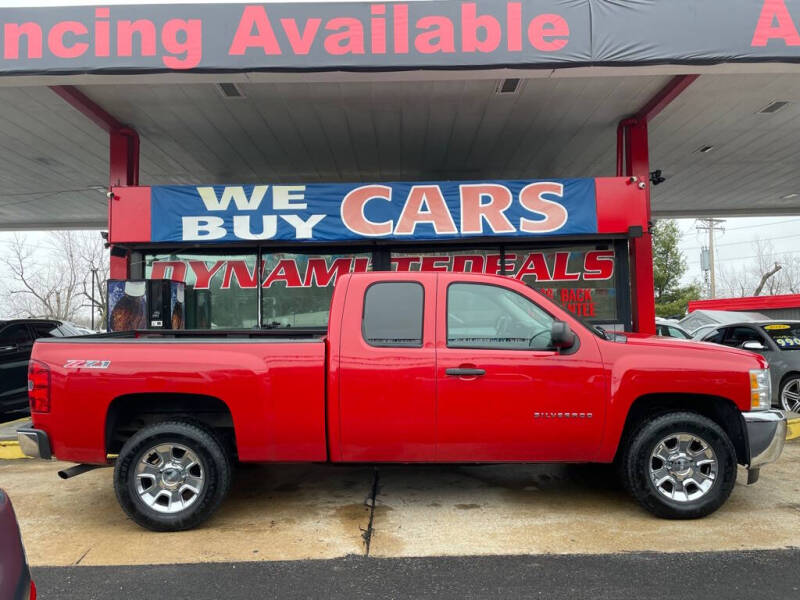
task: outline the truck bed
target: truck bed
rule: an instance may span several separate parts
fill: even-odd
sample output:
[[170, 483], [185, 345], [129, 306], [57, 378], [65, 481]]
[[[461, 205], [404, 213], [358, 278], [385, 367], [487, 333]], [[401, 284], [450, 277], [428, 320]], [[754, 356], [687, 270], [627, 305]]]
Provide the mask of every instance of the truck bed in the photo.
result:
[[294, 329], [268, 330], [155, 331], [151, 330], [38, 340], [34, 347], [31, 359], [49, 365], [52, 403], [50, 412], [33, 412], [34, 426], [48, 432], [53, 445], [52, 451], [59, 459], [98, 464], [106, 462], [106, 454], [119, 452], [113, 440], [103, 439], [108, 426], [136, 410], [150, 412], [177, 401], [190, 413], [215, 413], [218, 423], [234, 432], [240, 461], [323, 461], [327, 459], [325, 426], [326, 332]]

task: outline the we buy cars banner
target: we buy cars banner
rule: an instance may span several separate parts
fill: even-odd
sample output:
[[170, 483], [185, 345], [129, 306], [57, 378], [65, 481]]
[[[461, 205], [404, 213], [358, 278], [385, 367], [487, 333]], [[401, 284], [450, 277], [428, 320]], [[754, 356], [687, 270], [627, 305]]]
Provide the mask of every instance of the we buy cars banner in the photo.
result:
[[764, 61], [796, 61], [800, 59], [799, 0], [482, 0], [472, 1], [432, 0], [408, 2], [303, 2], [105, 5], [36, 7], [20, 1], [21, 7], [0, 8], [1, 37], [0, 74], [138, 73], [172, 71], [230, 72], [241, 71], [358, 69], [372, 70], [491, 67], [542, 67], [663, 63], [697, 64]]
[[646, 192], [626, 177], [614, 178], [539, 180], [414, 182], [325, 184], [286, 184], [126, 187], [114, 188], [110, 208], [110, 243], [209, 243], [287, 241], [310, 242], [337, 242], [363, 240], [441, 241], [485, 237], [519, 238], [588, 236], [602, 234], [627, 234], [631, 227], [647, 230]]
[[151, 242], [215, 242], [257, 240], [296, 241], [344, 241], [371, 238], [430, 240], [493, 235], [502, 235], [510, 237], [552, 234], [591, 234], [597, 231], [594, 179], [569, 179], [565, 180], [465, 181], [364, 184], [350, 184], [174, 186], [155, 186], [151, 188]]

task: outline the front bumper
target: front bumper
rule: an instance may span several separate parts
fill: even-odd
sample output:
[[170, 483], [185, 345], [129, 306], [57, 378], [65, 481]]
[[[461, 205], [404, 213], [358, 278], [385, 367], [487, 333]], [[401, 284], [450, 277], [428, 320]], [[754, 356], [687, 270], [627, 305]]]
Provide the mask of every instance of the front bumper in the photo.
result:
[[49, 439], [46, 432], [37, 429], [27, 428], [21, 428], [17, 430], [17, 435], [20, 448], [25, 455], [35, 458], [49, 459], [52, 458], [52, 454]]
[[745, 422], [748, 441], [749, 454], [747, 468], [754, 476], [748, 479], [748, 483], [752, 483], [758, 478], [758, 469], [762, 466], [777, 461], [782, 451], [786, 440], [787, 422], [784, 413], [777, 410], [750, 412], [742, 413]]

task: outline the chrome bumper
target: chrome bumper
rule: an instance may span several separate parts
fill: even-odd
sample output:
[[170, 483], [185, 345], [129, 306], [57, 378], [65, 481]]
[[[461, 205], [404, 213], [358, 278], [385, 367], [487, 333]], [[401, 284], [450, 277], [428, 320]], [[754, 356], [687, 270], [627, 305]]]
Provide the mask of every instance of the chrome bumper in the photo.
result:
[[18, 441], [22, 452], [26, 455], [35, 458], [49, 459], [52, 458], [52, 454], [48, 436], [44, 430], [21, 428], [17, 430]]
[[759, 412], [749, 412], [743, 413], [748, 438], [749, 460], [747, 467], [749, 472], [748, 483], [753, 483], [757, 480], [760, 467], [773, 462], [777, 460], [781, 454], [785, 443], [787, 427], [787, 422], [783, 412], [774, 410]]

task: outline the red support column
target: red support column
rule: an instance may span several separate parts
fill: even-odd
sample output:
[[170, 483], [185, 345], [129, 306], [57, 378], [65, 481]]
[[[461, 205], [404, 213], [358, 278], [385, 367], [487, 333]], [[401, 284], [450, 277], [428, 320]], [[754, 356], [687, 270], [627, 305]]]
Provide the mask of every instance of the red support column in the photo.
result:
[[[94, 123], [109, 134], [109, 189], [124, 186], [139, 186], [139, 161], [140, 145], [138, 133], [132, 128], [125, 125], [74, 86], [51, 86], [51, 90]], [[114, 279], [127, 279], [129, 275], [129, 260], [127, 250], [111, 248], [110, 277]], [[113, 196], [108, 203], [114, 201]]]
[[649, 224], [651, 219], [650, 188], [649, 175], [650, 171], [648, 137], [648, 122], [656, 116], [698, 78], [698, 75], [683, 75], [675, 77], [646, 104], [634, 117], [620, 121], [617, 132], [617, 176], [632, 176], [645, 185], [648, 227], [641, 237], [632, 239], [630, 246], [630, 258], [633, 319], [633, 331], [655, 334], [655, 309], [652, 237]]
[[632, 286], [633, 330], [644, 333], [656, 334], [652, 239], [649, 225], [651, 216], [650, 201], [648, 131], [647, 122], [638, 119], [635, 124], [626, 127], [627, 174], [634, 177], [645, 184], [648, 229], [639, 237], [631, 240], [630, 250], [631, 280]]

